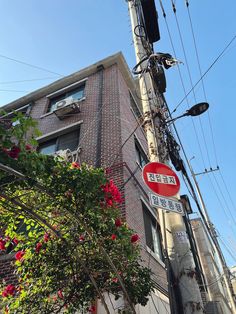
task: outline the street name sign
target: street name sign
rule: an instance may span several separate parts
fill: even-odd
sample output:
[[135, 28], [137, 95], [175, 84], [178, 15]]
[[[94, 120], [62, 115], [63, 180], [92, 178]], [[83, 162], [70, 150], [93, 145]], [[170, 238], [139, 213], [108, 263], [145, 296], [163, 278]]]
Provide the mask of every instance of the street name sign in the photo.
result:
[[157, 208], [161, 208], [167, 211], [169, 211], [178, 213], [182, 215], [184, 215], [184, 213], [183, 206], [181, 202], [177, 201], [167, 198], [163, 197], [150, 193], [149, 192], [150, 205]]
[[153, 192], [161, 196], [167, 196], [167, 197], [176, 195], [179, 191], [180, 187], [180, 182], [178, 177], [174, 171], [168, 166], [162, 163], [156, 162], [150, 162], [144, 166], [142, 174], [143, 174], [143, 179], [145, 183], [152, 191]]

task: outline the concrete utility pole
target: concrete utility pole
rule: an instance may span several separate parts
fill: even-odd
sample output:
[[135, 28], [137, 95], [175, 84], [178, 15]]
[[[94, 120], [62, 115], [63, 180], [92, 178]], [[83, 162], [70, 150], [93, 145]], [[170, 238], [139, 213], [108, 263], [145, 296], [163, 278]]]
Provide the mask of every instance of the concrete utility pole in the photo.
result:
[[223, 271], [223, 277], [228, 295], [229, 299], [229, 302], [231, 306], [232, 312], [234, 314], [236, 314], [236, 307], [233, 295], [234, 294], [232, 284], [230, 280], [229, 274], [229, 270], [226, 263], [219, 244], [217, 238], [215, 230], [213, 225], [208, 214], [208, 212], [201, 193], [198, 183], [196, 179], [196, 176], [194, 172], [190, 162], [188, 162], [189, 168], [191, 172], [191, 174], [193, 178], [194, 183], [202, 210], [204, 216], [206, 221], [209, 232], [211, 236], [213, 246], [218, 255]]
[[[171, 266], [175, 276], [176, 282], [181, 292], [181, 301], [184, 313], [189, 314], [196, 313], [200, 314], [203, 313], [203, 306], [199, 287], [195, 275], [195, 266], [184, 222], [182, 216], [178, 214], [172, 213], [165, 214], [161, 208], [158, 211], [164, 247], [168, 254]], [[142, 72], [139, 80], [142, 108], [143, 108], [144, 120], [143, 124], [146, 132], [147, 138], [149, 157], [151, 162], [155, 161], [159, 161], [158, 150], [158, 142], [156, 134], [156, 127], [158, 130], [158, 126], [153, 119], [153, 114], [151, 109], [159, 110], [153, 99], [153, 95], [155, 95], [155, 91], [153, 87], [153, 83], [149, 73], [145, 72], [146, 66], [145, 62], [141, 62], [140, 67]], [[142, 29], [142, 27], [138, 24], [137, 7], [140, 9], [141, 5], [141, 0], [128, 0], [129, 11], [131, 20], [132, 32], [137, 64], [147, 55], [147, 51], [143, 45], [143, 41], [146, 36], [137, 36], [137, 33], [133, 30]], [[177, 314], [181, 314], [171, 307], [171, 312]], [[147, 40], [147, 44], [150, 46]]]

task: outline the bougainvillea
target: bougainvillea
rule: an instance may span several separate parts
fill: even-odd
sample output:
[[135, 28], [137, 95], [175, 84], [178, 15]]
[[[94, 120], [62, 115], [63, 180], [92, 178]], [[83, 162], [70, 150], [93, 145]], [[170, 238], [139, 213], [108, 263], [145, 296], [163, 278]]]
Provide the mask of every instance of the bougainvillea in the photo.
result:
[[[3, 281], [0, 285], [1, 303], [5, 309], [6, 313], [74, 313], [78, 311], [96, 312], [95, 300], [99, 299], [104, 302], [103, 296], [107, 293], [112, 294], [117, 299], [122, 297], [126, 300], [125, 304], [128, 308], [125, 313], [132, 312], [132, 306], [139, 303], [145, 305], [153, 286], [150, 276], [150, 270], [140, 265], [140, 254], [139, 237], [120, 217], [119, 205], [122, 201], [120, 192], [112, 180], [107, 180], [104, 169], [97, 169], [84, 164], [70, 163], [56, 157], [39, 154], [33, 147], [37, 143], [33, 140], [35, 123], [31, 120], [18, 116], [18, 123], [13, 126], [0, 121], [0, 164], [8, 166], [7, 170], [0, 167], [1, 192], [0, 201], [1, 227], [0, 252], [14, 252], [16, 258], [13, 262], [18, 281], [15, 285], [10, 285]], [[12, 172], [13, 168], [17, 173]]]

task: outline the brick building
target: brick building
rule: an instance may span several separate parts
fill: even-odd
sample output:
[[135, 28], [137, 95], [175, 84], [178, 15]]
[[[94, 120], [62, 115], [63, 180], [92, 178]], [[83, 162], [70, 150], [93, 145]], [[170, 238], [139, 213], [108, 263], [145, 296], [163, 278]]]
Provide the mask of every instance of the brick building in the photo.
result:
[[[135, 229], [141, 238], [143, 260], [153, 270], [153, 278], [156, 284], [156, 291], [145, 308], [137, 307], [137, 313], [169, 313], [169, 306], [166, 273], [163, 261], [160, 237], [160, 232], [155, 211], [148, 204], [148, 194], [141, 177], [141, 168], [148, 161], [147, 152], [147, 145], [145, 135], [140, 123], [141, 112], [136, 94], [136, 84], [121, 53], [117, 53], [84, 69], [46, 86], [10, 103], [3, 108], [9, 112], [13, 110], [19, 110], [28, 114], [38, 121], [38, 126], [43, 135], [38, 138], [39, 144], [39, 149], [42, 153], [51, 154], [61, 150], [70, 149], [74, 157], [80, 162], [85, 162], [97, 167], [101, 166], [110, 169], [110, 174], [122, 192], [124, 199], [124, 203], [121, 208], [122, 214], [131, 228]], [[0, 255], [0, 266], [6, 264], [8, 257]], [[101, 307], [98, 313], [103, 313]]]

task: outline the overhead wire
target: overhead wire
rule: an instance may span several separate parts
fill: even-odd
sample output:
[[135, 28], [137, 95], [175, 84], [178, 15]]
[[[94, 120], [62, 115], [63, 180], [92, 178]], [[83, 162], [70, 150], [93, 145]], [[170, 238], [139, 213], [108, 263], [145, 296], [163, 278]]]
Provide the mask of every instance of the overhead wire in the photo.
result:
[[212, 174], [217, 187], [224, 202], [225, 206], [227, 209], [233, 222], [234, 222], [235, 228], [236, 226], [236, 221], [233, 214], [232, 213], [229, 207], [228, 203], [220, 186], [215, 174], [214, 173], [213, 171]]
[[[236, 35], [234, 35], [230, 41], [228, 43], [223, 49], [220, 53], [214, 60], [207, 69], [197, 81], [193, 86], [194, 89], [201, 81], [212, 68], [224, 54], [226, 51], [231, 45], [236, 38]], [[185, 100], [188, 95], [192, 92], [192, 87], [187, 93], [185, 97], [183, 97], [181, 101], [177, 104], [175, 108], [171, 113], [171, 114], [175, 112]]]
[[228, 253], [234, 261], [235, 263], [236, 261], [236, 257], [235, 256], [231, 251], [224, 241], [222, 237], [222, 235], [220, 235], [219, 238], [220, 241]]
[[223, 175], [221, 171], [221, 169], [219, 169], [220, 176], [226, 191], [229, 197], [229, 198], [234, 210], [236, 211], [236, 207], [232, 197], [231, 196], [231, 195], [229, 191], [228, 187], [224, 179]]
[[52, 74], [56, 74], [55, 75], [63, 77], [64, 75], [61, 74], [47, 69], [42, 67], [37, 66], [23, 61], [13, 58], [0, 54], [0, 58], [3, 58], [8, 60], [13, 61], [17, 63], [25, 65], [29, 67], [44, 71]]
[[[199, 55], [197, 46], [196, 39], [194, 31], [193, 24], [190, 12], [189, 4], [188, 0], [185, 0], [187, 9], [190, 26], [194, 44], [195, 50], [198, 66], [200, 77], [202, 77], [202, 70], [201, 67]], [[216, 151], [216, 147], [214, 138], [213, 133], [213, 129], [212, 125], [209, 111], [207, 111], [208, 120], [210, 128], [211, 136], [213, 145], [213, 149], [215, 157], [216, 165], [218, 165], [218, 160]], [[207, 101], [207, 99], [205, 86], [203, 78], [201, 80], [201, 82], [202, 88], [205, 99], [206, 103]]]
[[22, 80], [8, 81], [0, 81], [0, 84], [11, 84], [20, 83], [29, 82], [38, 81], [47, 80], [56, 79], [56, 77], [45, 77], [45, 78], [29, 79]]
[[[178, 20], [176, 7], [172, 0], [171, 1], [173, 10], [176, 23], [180, 40], [181, 46], [183, 51], [185, 63], [187, 68], [187, 71], [189, 79], [193, 94], [195, 103], [196, 105], [197, 101], [195, 91], [193, 86], [193, 82], [189, 64], [186, 51], [182, 34], [180, 27], [179, 21]], [[205, 148], [209, 166], [211, 165], [208, 147], [207, 146], [205, 134], [203, 129], [202, 120], [200, 116], [198, 118], [202, 135]], [[198, 135], [196, 131], [195, 134], [198, 139]], [[189, 101], [188, 103], [188, 107], [190, 108]], [[201, 147], [199, 144], [199, 148]]]
[[[167, 29], [168, 35], [171, 45], [174, 55], [176, 55], [176, 52], [173, 40], [171, 34], [169, 26], [167, 20], [167, 15], [166, 15], [162, 1], [163, 0], [159, 0], [162, 10], [165, 23]], [[187, 102], [189, 109], [190, 107], [188, 96], [190, 93], [187, 94], [186, 89], [182, 75], [179, 64], [177, 64], [178, 71], [182, 87], [185, 97], [184, 95], [184, 99]], [[197, 134], [197, 130], [195, 124], [192, 117], [191, 116], [191, 120], [196, 138], [200, 153], [203, 165], [206, 168], [202, 150], [200, 143], [199, 138]], [[171, 113], [172, 114], [174, 111], [171, 112]]]

